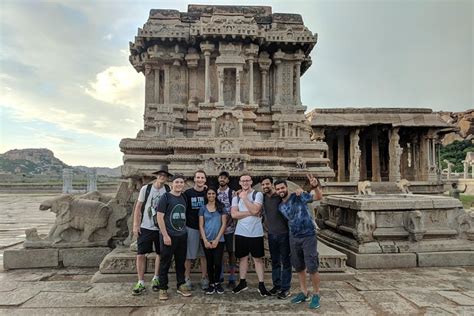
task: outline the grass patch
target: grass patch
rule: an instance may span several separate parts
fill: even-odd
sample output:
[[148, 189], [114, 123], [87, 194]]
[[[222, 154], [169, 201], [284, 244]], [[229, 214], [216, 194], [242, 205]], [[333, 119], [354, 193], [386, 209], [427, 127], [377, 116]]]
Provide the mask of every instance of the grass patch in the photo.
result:
[[469, 195], [461, 194], [460, 197], [460, 199], [465, 209], [469, 209], [471, 206], [471, 204], [474, 208], [474, 195]]

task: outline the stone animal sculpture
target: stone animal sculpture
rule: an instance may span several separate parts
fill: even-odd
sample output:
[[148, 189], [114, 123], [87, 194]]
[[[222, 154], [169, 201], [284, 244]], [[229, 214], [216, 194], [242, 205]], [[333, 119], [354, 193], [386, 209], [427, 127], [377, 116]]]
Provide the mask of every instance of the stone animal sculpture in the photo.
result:
[[401, 191], [402, 193], [407, 194], [411, 194], [413, 193], [409, 190], [410, 182], [406, 179], [402, 179], [397, 182], [397, 186]]
[[371, 182], [369, 181], [362, 181], [358, 182], [358, 195], [372, 195], [376, 194], [371, 190]]
[[48, 239], [55, 243], [62, 241], [62, 233], [71, 228], [82, 232], [80, 243], [90, 243], [90, 236], [99, 229], [107, 227], [109, 217], [112, 212], [111, 208], [107, 205], [99, 201], [88, 200], [84, 199], [76, 199], [71, 195], [62, 195], [45, 201], [40, 204], [40, 210], [49, 210], [56, 214], [56, 220], [48, 235]]

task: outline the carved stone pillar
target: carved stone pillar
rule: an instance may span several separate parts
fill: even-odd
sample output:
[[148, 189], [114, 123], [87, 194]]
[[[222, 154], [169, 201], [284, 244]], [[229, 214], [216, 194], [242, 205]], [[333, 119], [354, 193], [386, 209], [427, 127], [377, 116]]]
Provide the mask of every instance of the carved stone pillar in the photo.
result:
[[300, 89], [300, 85], [301, 67], [301, 62], [296, 62], [295, 65], [295, 88], [294, 99], [295, 105], [301, 105]]
[[241, 87], [240, 73], [240, 69], [236, 68], [236, 87], [235, 104], [237, 105], [242, 105], [240, 97], [241, 92], [240, 85]]
[[202, 52], [204, 53], [205, 61], [205, 90], [204, 103], [210, 103], [210, 94], [211, 89], [210, 88], [210, 57], [211, 53], [214, 48], [214, 45], [207, 42], [203, 43], [201, 43], [200, 47]]
[[164, 104], [169, 104], [170, 90], [170, 65], [168, 64], [166, 64], [163, 66], [164, 70]]
[[403, 151], [399, 144], [399, 128], [393, 128], [389, 134], [389, 173], [389, 181], [394, 182], [398, 182], [401, 178], [400, 167], [402, 151]]
[[216, 137], [216, 124], [217, 120], [215, 117], [211, 119], [211, 128], [210, 137]]
[[380, 182], [381, 180], [380, 166], [379, 147], [378, 131], [375, 127], [372, 132], [371, 144], [372, 148], [372, 181], [375, 182]]
[[268, 79], [269, 69], [271, 65], [272, 60], [269, 58], [269, 54], [266, 52], [262, 52], [259, 56], [258, 61], [261, 73], [261, 102], [264, 106], [269, 104], [268, 83], [269, 83]]
[[161, 69], [158, 68], [154, 69], [154, 77], [155, 75], [154, 84], [154, 103], [159, 104], [160, 88], [160, 70]]
[[350, 147], [350, 181], [353, 182], [358, 182], [360, 178], [360, 163], [361, 151], [359, 145], [359, 139], [360, 141], [359, 133], [359, 129], [357, 129], [351, 132], [350, 138], [351, 140]]
[[345, 180], [345, 154], [344, 135], [341, 131], [338, 135], [338, 163], [338, 182], [344, 182]]
[[254, 100], [254, 93], [253, 68], [253, 64], [254, 60], [252, 55], [250, 58], [249, 56], [249, 104], [252, 105], [255, 103]]
[[218, 101], [217, 105], [219, 105], [223, 106], [224, 104], [224, 88], [223, 90], [224, 84], [224, 68], [220, 68], [222, 69], [218, 69]]
[[239, 118], [241, 119], [238, 119], [239, 135], [239, 137], [242, 137], [243, 135], [243, 119]]

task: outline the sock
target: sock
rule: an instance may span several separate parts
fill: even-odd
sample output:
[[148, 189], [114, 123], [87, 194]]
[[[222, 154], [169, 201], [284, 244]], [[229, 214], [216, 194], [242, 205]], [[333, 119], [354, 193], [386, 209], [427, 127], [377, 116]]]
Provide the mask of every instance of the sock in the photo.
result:
[[159, 276], [155, 275], [154, 274], [153, 280], [159, 280]]
[[259, 282], [259, 287], [262, 286], [264, 286], [264, 282]]
[[242, 283], [246, 283], [246, 279], [240, 279], [241, 284]]
[[139, 280], [139, 283], [144, 286], [145, 284], [144, 280]]

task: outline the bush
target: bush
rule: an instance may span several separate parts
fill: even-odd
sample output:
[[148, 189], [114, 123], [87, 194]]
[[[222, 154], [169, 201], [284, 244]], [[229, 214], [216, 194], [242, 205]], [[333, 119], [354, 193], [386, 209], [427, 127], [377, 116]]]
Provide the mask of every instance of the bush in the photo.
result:
[[441, 147], [440, 152], [440, 156], [441, 164], [443, 169], [447, 168], [447, 164], [443, 160], [447, 160], [455, 165], [453, 167], [451, 172], [463, 172], [464, 168], [462, 161], [465, 159], [467, 152], [474, 152], [474, 146], [471, 141], [465, 140], [463, 141], [456, 141], [446, 146]]

